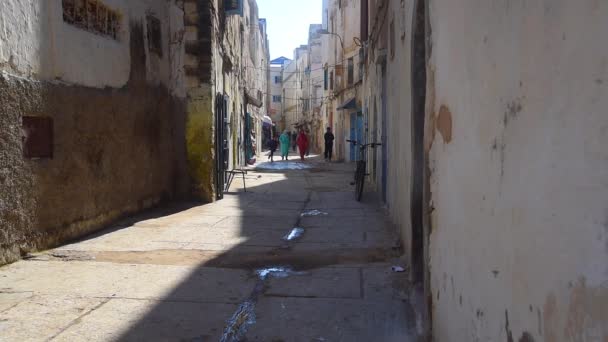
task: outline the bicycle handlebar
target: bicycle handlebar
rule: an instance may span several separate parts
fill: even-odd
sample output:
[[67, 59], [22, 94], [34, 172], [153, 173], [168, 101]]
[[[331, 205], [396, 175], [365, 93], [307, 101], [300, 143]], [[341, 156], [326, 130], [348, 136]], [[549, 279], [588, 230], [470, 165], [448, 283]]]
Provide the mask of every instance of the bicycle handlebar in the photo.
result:
[[361, 148], [364, 148], [370, 146], [373, 148], [374, 147], [383, 145], [380, 143], [373, 143], [363, 144], [363, 145], [359, 143], [355, 140], [346, 139], [346, 141], [352, 143], [352, 144], [361, 146]]

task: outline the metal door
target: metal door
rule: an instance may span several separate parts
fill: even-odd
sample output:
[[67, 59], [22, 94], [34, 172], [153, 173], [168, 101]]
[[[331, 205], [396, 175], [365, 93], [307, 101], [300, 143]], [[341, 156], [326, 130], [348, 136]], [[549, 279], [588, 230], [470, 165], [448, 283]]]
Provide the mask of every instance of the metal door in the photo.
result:
[[228, 130], [227, 109], [228, 97], [219, 93], [216, 95], [215, 114], [215, 158], [215, 177], [216, 199], [219, 200], [223, 198], [226, 179], [226, 171], [228, 167], [229, 156], [228, 135]]

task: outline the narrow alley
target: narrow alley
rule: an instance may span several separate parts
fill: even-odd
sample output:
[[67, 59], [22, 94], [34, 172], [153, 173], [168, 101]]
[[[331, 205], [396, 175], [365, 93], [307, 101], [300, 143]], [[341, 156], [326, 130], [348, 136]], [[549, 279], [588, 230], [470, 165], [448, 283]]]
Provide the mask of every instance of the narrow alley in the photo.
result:
[[0, 342], [45, 341], [397, 342], [608, 342], [608, 43], [608, 0], [0, 0]]
[[123, 221], [95, 235], [62, 247], [29, 255], [22, 260], [0, 269], [0, 341], [348, 341], [413, 341], [421, 323], [410, 302], [407, 272], [395, 272], [390, 267], [403, 265], [397, 237], [374, 193], [366, 193], [362, 204], [354, 200], [351, 186], [352, 164], [325, 163], [315, 158], [300, 164], [294, 155], [289, 162], [260, 163], [258, 169], [249, 171], [245, 178], [247, 192], [243, 191], [243, 180], [237, 176], [223, 200], [208, 205], [176, 206], [169, 209], [151, 211]]

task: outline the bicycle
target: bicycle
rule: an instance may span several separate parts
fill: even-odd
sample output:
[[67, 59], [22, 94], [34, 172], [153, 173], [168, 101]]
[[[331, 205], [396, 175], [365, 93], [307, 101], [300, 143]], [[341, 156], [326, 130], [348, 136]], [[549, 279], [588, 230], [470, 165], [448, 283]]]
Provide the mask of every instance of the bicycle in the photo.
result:
[[375, 148], [377, 146], [381, 146], [381, 143], [375, 143], [361, 144], [354, 140], [347, 140], [346, 141], [356, 146], [357, 144], [359, 147], [359, 158], [357, 161], [354, 177], [354, 182], [351, 183], [351, 185], [355, 185], [355, 198], [357, 201], [361, 201], [364, 186], [365, 178], [368, 174], [366, 172], [366, 156], [365, 151], [367, 147]]

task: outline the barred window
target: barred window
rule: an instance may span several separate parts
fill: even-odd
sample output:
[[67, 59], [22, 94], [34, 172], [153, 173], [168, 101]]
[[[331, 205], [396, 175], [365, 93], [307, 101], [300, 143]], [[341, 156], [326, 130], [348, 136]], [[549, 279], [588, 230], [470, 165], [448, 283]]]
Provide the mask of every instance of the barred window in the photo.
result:
[[159, 19], [151, 15], [147, 15], [147, 31], [149, 50], [156, 53], [162, 57], [163, 54], [162, 49], [162, 40], [161, 23]]
[[64, 22], [73, 25], [90, 32], [117, 39], [120, 28], [121, 15], [116, 11], [109, 8], [98, 0], [62, 0], [63, 14], [63, 18]]

